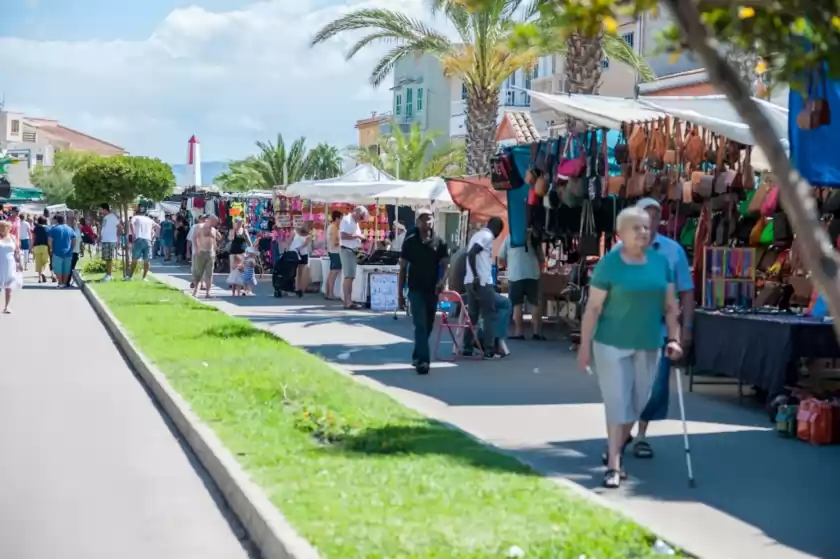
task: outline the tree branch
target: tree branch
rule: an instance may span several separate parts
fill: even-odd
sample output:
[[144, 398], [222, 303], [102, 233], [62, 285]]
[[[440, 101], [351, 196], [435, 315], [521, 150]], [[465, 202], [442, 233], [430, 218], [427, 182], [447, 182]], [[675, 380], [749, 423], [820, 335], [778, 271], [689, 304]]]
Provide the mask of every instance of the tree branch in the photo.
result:
[[691, 50], [704, 62], [713, 85], [724, 93], [750, 128], [758, 145], [762, 148], [770, 164], [779, 186], [779, 193], [783, 207], [792, 225], [801, 246], [802, 256], [812, 275], [813, 280], [825, 298], [832, 316], [836, 318], [834, 325], [835, 332], [840, 340], [840, 285], [838, 281], [838, 268], [840, 264], [831, 242], [819, 219], [811, 186], [793, 167], [780, 141], [776, 136], [770, 123], [750, 94], [749, 89], [716, 49], [711, 44], [709, 34], [694, 3], [677, 0], [665, 1], [686, 37]]

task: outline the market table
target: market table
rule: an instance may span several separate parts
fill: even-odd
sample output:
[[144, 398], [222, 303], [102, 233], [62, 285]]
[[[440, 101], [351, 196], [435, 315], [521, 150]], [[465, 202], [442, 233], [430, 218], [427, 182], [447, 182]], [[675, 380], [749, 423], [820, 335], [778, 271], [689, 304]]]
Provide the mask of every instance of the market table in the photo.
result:
[[694, 362], [690, 372], [690, 387], [693, 386], [694, 370], [720, 373], [738, 380], [739, 392], [744, 384], [755, 386], [766, 391], [771, 397], [783, 392], [785, 387], [795, 385], [798, 380], [798, 364], [800, 358], [840, 358], [840, 349], [831, 323], [820, 318], [806, 317], [790, 314], [743, 313], [697, 309], [695, 314], [694, 335]]

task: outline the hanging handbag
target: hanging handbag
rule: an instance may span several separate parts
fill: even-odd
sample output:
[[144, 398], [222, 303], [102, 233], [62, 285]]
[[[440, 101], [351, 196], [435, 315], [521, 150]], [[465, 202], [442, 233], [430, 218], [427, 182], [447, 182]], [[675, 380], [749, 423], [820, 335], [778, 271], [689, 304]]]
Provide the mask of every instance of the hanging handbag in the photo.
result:
[[575, 138], [569, 134], [566, 139], [566, 143], [564, 149], [561, 159], [557, 166], [556, 173], [557, 180], [566, 180], [584, 175], [586, 170], [586, 153], [582, 148], [580, 153], [577, 157], [572, 157], [572, 144]]
[[775, 214], [778, 208], [778, 186], [773, 185], [770, 189], [762, 203], [760, 212], [763, 217], [770, 217]]
[[522, 179], [510, 155], [503, 153], [492, 155], [490, 160], [491, 174], [491, 184], [495, 190], [510, 190], [518, 188], [524, 184]]
[[531, 144], [530, 151], [529, 166], [525, 174], [524, 180], [525, 184], [534, 185], [539, 173], [536, 166], [536, 159], [540, 144], [536, 142]]
[[699, 221], [699, 218], [691, 217], [686, 219], [682, 228], [679, 233], [679, 241], [682, 246], [686, 248], [692, 248], [694, 244], [697, 229]]
[[581, 220], [578, 244], [578, 249], [581, 259], [599, 254], [599, 241], [596, 231], [594, 215], [591, 201], [588, 198], [583, 201], [581, 213]]
[[614, 147], [614, 155], [616, 162], [620, 165], [629, 162], [629, 156], [628, 141], [625, 132], [627, 125], [621, 124], [619, 137]]
[[[829, 125], [831, 122], [831, 110], [827, 99], [828, 93], [828, 87], [824, 69], [811, 72], [809, 78], [808, 97], [805, 101], [802, 109], [797, 116], [797, 124], [800, 129], [807, 130], [812, 130], [820, 127]], [[822, 82], [823, 93], [818, 92], [819, 88], [816, 84], [818, 80]], [[814, 79], [814, 73], [819, 75], [819, 79]]]
[[758, 187], [755, 191], [755, 193], [749, 203], [747, 209], [749, 214], [753, 215], [761, 213], [761, 208], [771, 189], [771, 184], [766, 178]]
[[644, 161], [647, 150], [648, 140], [644, 124], [634, 124], [628, 140], [629, 161]]
[[706, 150], [704, 142], [698, 133], [697, 126], [688, 126], [687, 124], [685, 145], [682, 156], [683, 161], [692, 168], [698, 167], [703, 160]]
[[773, 243], [781, 246], [785, 246], [793, 242], [794, 236], [787, 215], [782, 211], [778, 211], [773, 214]]

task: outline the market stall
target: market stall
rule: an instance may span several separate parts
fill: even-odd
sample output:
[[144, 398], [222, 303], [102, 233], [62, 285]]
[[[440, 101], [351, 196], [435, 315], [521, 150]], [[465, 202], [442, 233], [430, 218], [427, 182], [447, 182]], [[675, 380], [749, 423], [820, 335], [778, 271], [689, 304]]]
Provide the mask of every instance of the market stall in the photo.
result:
[[[654, 197], [664, 209], [659, 232], [680, 242], [689, 255], [695, 277], [695, 289], [699, 307], [694, 328], [696, 362], [691, 372], [723, 374], [773, 397], [796, 383], [802, 359], [840, 357], [840, 351], [829, 321], [803, 316], [813, 289], [796, 253], [795, 238], [779, 199], [773, 175], [752, 166], [760, 160], [752, 148], [754, 137], [722, 96], [674, 98], [622, 99], [581, 95], [551, 95], [530, 91], [534, 100], [592, 126], [558, 140], [541, 141], [538, 146], [519, 146], [501, 153], [497, 166], [515, 171], [515, 176], [495, 175], [496, 186], [507, 191], [512, 242], [520, 243], [526, 226], [538, 232], [558, 256], [554, 263], [566, 278], [564, 293], [584, 305], [588, 270], [615, 241], [614, 220], [619, 211], [642, 197]], [[756, 99], [781, 139], [787, 138], [789, 113], [785, 108]], [[829, 207], [825, 192], [814, 192], [818, 207]], [[840, 213], [839, 198], [834, 213]]]

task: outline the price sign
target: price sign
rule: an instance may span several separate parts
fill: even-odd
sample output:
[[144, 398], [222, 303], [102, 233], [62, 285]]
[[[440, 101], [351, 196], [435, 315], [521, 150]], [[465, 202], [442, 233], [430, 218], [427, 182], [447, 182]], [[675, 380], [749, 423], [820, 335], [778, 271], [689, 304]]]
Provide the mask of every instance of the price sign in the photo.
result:
[[293, 227], [298, 228], [302, 226], [304, 222], [304, 218], [303, 215], [297, 215], [293, 216]]
[[374, 272], [369, 275], [369, 287], [371, 306], [371, 310], [375, 312], [387, 312], [396, 310], [398, 306], [398, 275], [394, 273], [388, 273]]
[[290, 214], [285, 213], [283, 214], [278, 214], [276, 222], [278, 227], [285, 228], [291, 227], [292, 221]]

